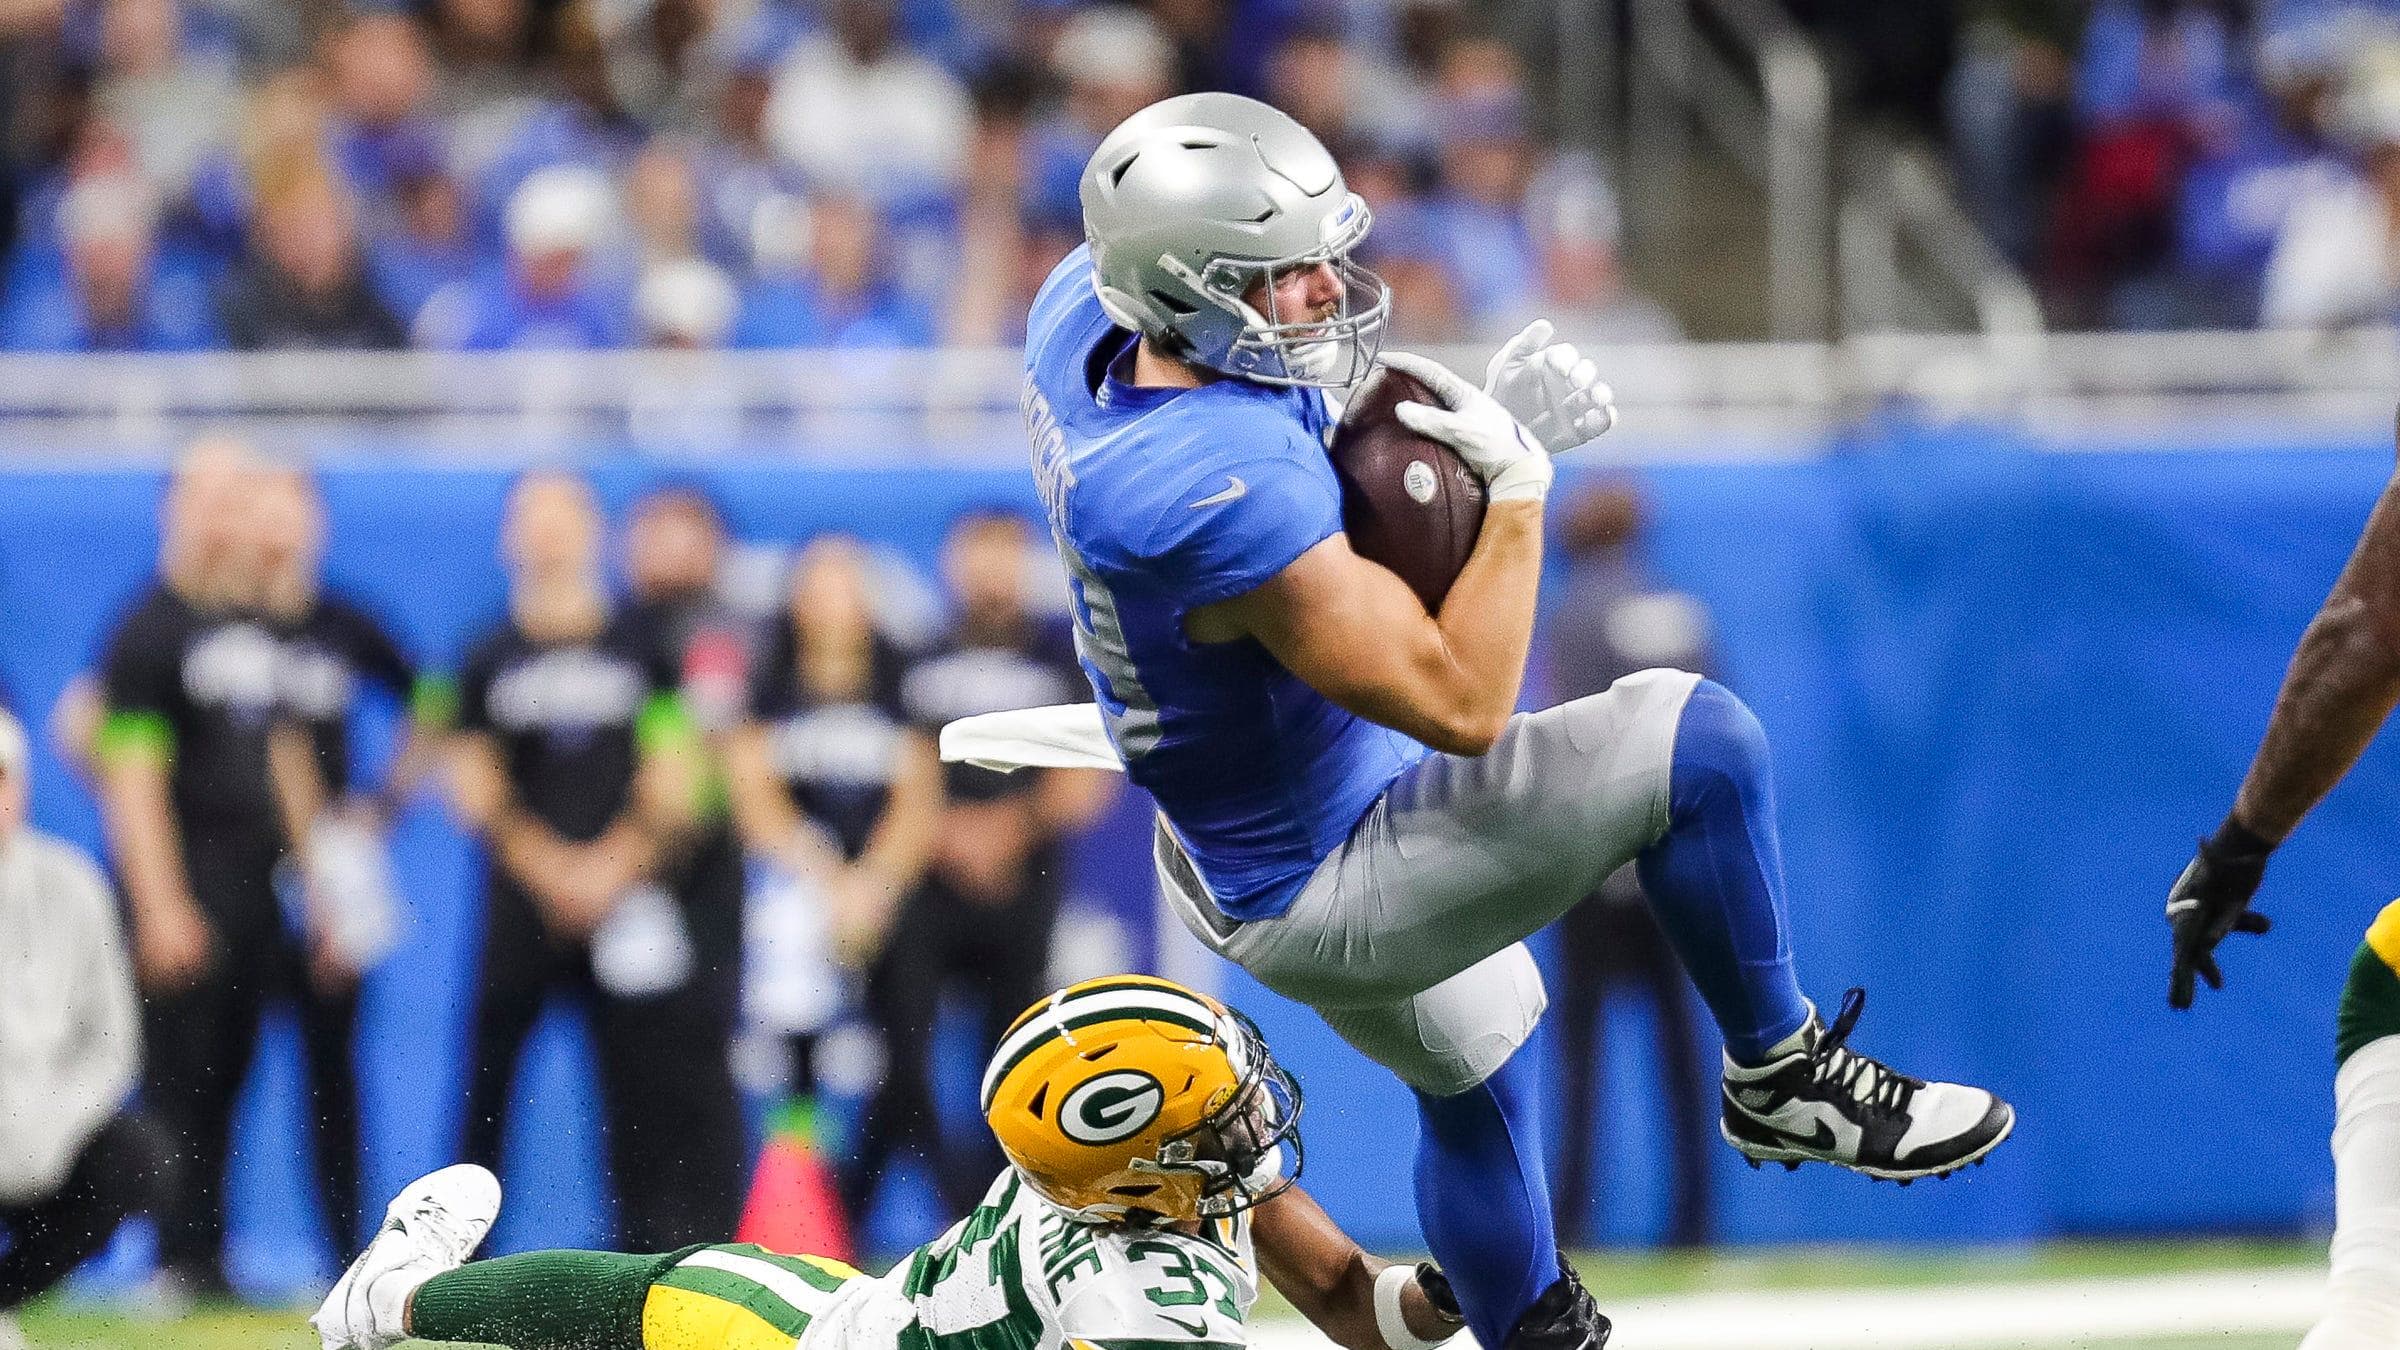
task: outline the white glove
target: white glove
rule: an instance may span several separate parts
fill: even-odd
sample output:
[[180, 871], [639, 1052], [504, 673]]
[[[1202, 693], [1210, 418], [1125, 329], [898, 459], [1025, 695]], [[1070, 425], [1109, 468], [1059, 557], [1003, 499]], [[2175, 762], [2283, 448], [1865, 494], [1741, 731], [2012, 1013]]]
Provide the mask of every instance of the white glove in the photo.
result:
[[1394, 412], [1409, 430], [1452, 447], [1483, 481], [1490, 501], [1525, 500], [1542, 501], [1555, 475], [1550, 459], [1524, 425], [1496, 400], [1438, 363], [1414, 354], [1387, 351], [1377, 359], [1425, 384], [1440, 406], [1411, 401], [1399, 402]]
[[1550, 342], [1555, 329], [1548, 319], [1536, 319], [1495, 353], [1488, 366], [1484, 389], [1532, 432], [1549, 454], [1569, 451], [1609, 431], [1617, 421], [1611, 388], [1599, 379], [1597, 367], [1571, 344]]

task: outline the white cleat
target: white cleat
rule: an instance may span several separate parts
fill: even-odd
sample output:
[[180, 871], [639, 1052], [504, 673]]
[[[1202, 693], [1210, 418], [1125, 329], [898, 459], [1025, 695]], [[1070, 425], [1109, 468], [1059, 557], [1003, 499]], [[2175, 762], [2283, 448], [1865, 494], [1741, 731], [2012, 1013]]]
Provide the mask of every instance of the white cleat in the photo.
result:
[[385, 1219], [367, 1247], [344, 1272], [310, 1322], [320, 1336], [324, 1350], [383, 1350], [406, 1337], [405, 1317], [410, 1298], [428, 1278], [464, 1264], [491, 1229], [501, 1203], [501, 1185], [488, 1169], [463, 1163], [433, 1172], [404, 1188], [387, 1207]]
[[1904, 1186], [1923, 1176], [1946, 1177], [1963, 1167], [1978, 1164], [2014, 1130], [2013, 1108], [1988, 1091], [1966, 1085], [1916, 1079], [1847, 1048], [1847, 1039], [1864, 1005], [1863, 991], [1852, 989], [1831, 1027], [1823, 1025], [1812, 1007], [1809, 1022], [1765, 1064], [1745, 1068], [1726, 1058], [1720, 1133], [1755, 1166], [1775, 1161], [1795, 1169], [1806, 1161], [1821, 1161]]

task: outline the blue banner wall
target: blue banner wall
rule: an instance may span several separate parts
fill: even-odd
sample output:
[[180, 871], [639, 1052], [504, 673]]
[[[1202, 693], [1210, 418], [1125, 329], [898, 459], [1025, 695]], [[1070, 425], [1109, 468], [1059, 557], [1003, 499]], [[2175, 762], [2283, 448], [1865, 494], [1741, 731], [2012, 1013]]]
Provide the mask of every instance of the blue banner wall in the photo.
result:
[[[2331, 1019], [2345, 963], [2367, 918], [2400, 888], [2388, 842], [2400, 817], [2400, 764], [2380, 746], [2274, 863], [2261, 901], [2277, 931], [2227, 944], [2228, 991], [2179, 1016], [2166, 1009], [2163, 895], [2198, 837], [2217, 822], [2264, 725], [2283, 666], [2392, 466], [2383, 446], [2056, 454], [2017, 431], [1877, 429], [1810, 464], [1652, 469], [1655, 570], [1711, 607], [1727, 677], [1756, 707], [1776, 743], [1797, 943], [1809, 992], [1828, 1005], [1854, 982], [1872, 993], [1857, 1043], [1907, 1069], [1987, 1082], [2019, 1104], [2020, 1136], [1968, 1178], [1901, 1191], [1824, 1170], [1751, 1172], [1720, 1150], [1719, 1226], [1731, 1240], [1987, 1240], [2084, 1233], [2299, 1230], [2330, 1217]], [[363, 1051], [371, 1192], [447, 1160], [458, 1123], [466, 973], [474, 957], [474, 859], [435, 804], [404, 820], [396, 848], [417, 917], [407, 946], [370, 984]], [[41, 467], [0, 473], [0, 685], [37, 720], [151, 568], [157, 472]], [[505, 472], [344, 462], [326, 471], [335, 582], [382, 613], [426, 660], [447, 665], [502, 601], [494, 545]], [[1309, 1089], [1309, 1182], [1371, 1246], [1417, 1244], [1398, 1141], [1414, 1131], [1406, 1095], [1297, 1008], [1229, 977]], [[925, 558], [948, 515], [967, 504], [1031, 500], [1029, 482], [1009, 469], [827, 469], [734, 455], [698, 471], [746, 537], [772, 540], [843, 527]], [[606, 1234], [595, 1130], [573, 1026], [559, 1023], [527, 1076], [503, 1245], [590, 1243]], [[291, 1147], [295, 1070], [281, 1052], [264, 1059], [248, 1104], [236, 1199], [237, 1260], [266, 1279], [326, 1260]], [[1601, 1233], [1622, 1241], [1654, 1236], [1663, 1202], [1649, 1078], [1638, 1063], [1613, 1074]], [[1085, 886], [1139, 902], [1147, 888], [1136, 808], [1084, 858]], [[37, 761], [36, 819], [87, 844], [99, 840], [91, 801], [45, 746]], [[634, 459], [602, 459], [594, 474], [614, 506], [659, 476]]]

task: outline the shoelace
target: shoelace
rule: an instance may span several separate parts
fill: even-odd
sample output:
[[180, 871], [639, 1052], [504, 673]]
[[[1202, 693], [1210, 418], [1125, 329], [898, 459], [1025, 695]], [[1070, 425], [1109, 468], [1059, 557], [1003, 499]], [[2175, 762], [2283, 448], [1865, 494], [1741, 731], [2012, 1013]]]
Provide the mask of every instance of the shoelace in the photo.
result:
[[403, 1216], [402, 1226], [410, 1232], [429, 1236], [451, 1253], [461, 1255], [472, 1250], [482, 1235], [471, 1231], [472, 1224], [463, 1222], [442, 1206], [428, 1199]]
[[1846, 1042], [1863, 1011], [1865, 996], [1862, 987], [1847, 990], [1836, 1017], [1811, 1047], [1809, 1055], [1815, 1080], [1833, 1086], [1872, 1111], [1891, 1113], [1903, 1112], [1923, 1081], [1892, 1070], [1878, 1061], [1846, 1048]]

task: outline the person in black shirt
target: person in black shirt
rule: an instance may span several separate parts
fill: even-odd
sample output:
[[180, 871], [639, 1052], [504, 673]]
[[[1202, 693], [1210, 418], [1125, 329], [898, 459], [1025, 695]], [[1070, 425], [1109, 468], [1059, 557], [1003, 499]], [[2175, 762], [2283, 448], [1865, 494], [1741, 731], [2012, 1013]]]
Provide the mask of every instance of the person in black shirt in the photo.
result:
[[509, 499], [502, 548], [511, 573], [510, 615], [474, 646], [461, 673], [454, 800], [459, 816], [485, 844], [487, 911], [472, 1055], [465, 1157], [490, 1166], [498, 1161], [512, 1079], [522, 1044], [551, 993], [587, 1000], [598, 1048], [610, 1167], [617, 1194], [621, 1245], [667, 1248], [720, 1237], [737, 1197], [715, 1192], [723, 1178], [693, 1172], [693, 1159], [713, 1167], [725, 1130], [738, 1141], [739, 1121], [725, 1045], [725, 1014], [712, 981], [698, 978], [700, 924], [657, 882], [677, 865], [691, 835], [698, 789], [696, 739], [671, 661], [610, 607], [599, 578], [600, 515], [587, 485], [559, 472], [536, 472], [518, 482]]
[[423, 727], [410, 726], [378, 801], [352, 792], [351, 720], [363, 687], [377, 687], [427, 720], [440, 718], [439, 682], [423, 682], [397, 643], [371, 615], [321, 585], [324, 513], [307, 475], [287, 467], [259, 474], [249, 498], [260, 612], [279, 641], [275, 730], [270, 734], [270, 766], [292, 842], [291, 861], [281, 875], [288, 930], [298, 928], [306, 961], [283, 981], [294, 995], [306, 1068], [321, 1195], [337, 1250], [361, 1240], [358, 1189], [359, 1128], [354, 1064], [359, 980], [396, 940], [396, 917], [380, 835], [395, 804], [417, 778], [428, 750]]
[[[859, 546], [845, 537], [823, 537], [802, 552], [791, 575], [787, 613], [770, 629], [749, 683], [747, 718], [727, 743], [732, 801], [744, 844], [771, 871], [807, 882], [821, 909], [797, 919], [811, 934], [795, 944], [820, 955], [812, 970], [774, 970], [772, 978], [796, 990], [780, 1002], [800, 1009], [784, 1018], [792, 1049], [791, 1089], [799, 1097], [813, 1091], [813, 1035], [840, 1008], [844, 969], [864, 965], [880, 946], [901, 898], [917, 885], [932, 847], [941, 807], [940, 769], [931, 740], [906, 724], [895, 707], [899, 657], [874, 629], [867, 576]], [[887, 1122], [868, 1121], [865, 1146], [878, 1156], [867, 1170], [873, 1175], [896, 1140]]]
[[217, 300], [223, 329], [235, 349], [393, 349], [406, 345], [407, 333], [401, 321], [376, 296], [364, 273], [352, 205], [331, 173], [312, 158], [285, 158], [270, 164], [261, 177], [251, 252], [227, 279]]
[[287, 838], [267, 763], [276, 696], [278, 641], [249, 607], [257, 589], [248, 554], [249, 494], [259, 471], [254, 455], [237, 443], [214, 441], [196, 445], [179, 460], [163, 505], [160, 577], [121, 619], [106, 644], [90, 758], [98, 783], [111, 858], [127, 902], [145, 1026], [144, 1100], [175, 1153], [158, 1212], [161, 1270], [175, 1296], [223, 1289], [221, 1193], [233, 1105], [254, 1050], [262, 1003], [287, 965], [290, 949], [272, 880]]
[[[1093, 771], [1039, 770], [1005, 775], [963, 764], [948, 767], [945, 811], [926, 883], [905, 905], [870, 979], [870, 1001], [882, 1022], [889, 1065], [878, 1103], [887, 1117], [901, 1122], [931, 1112], [931, 1029], [942, 994], [954, 988], [965, 995], [988, 1042], [1048, 987], [1052, 939], [1063, 893], [1062, 840], [1095, 818], [1113, 795], [1118, 775]], [[981, 510], [962, 515], [948, 531], [942, 563], [956, 615], [951, 633], [910, 665], [900, 687], [906, 717], [930, 736], [951, 720], [994, 711], [1083, 701], [1089, 696], [1069, 639], [1058, 625], [1044, 625], [1029, 609], [1025, 587], [1034, 542], [1025, 518], [1005, 510]], [[985, 1131], [936, 1159], [945, 1199], [962, 1213], [1000, 1159]]]

